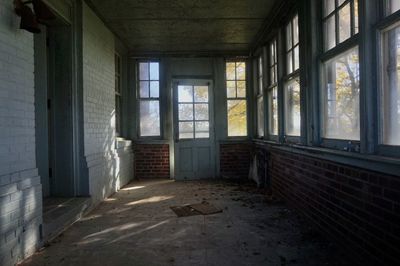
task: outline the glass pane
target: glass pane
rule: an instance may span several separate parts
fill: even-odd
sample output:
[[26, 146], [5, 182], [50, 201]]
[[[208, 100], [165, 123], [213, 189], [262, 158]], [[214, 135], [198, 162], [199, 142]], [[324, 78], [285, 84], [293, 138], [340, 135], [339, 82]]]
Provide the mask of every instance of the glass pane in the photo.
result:
[[[342, 5], [346, 0], [338, 0], [338, 7]], [[331, 0], [333, 1], [335, 0]]]
[[142, 80], [149, 80], [149, 64], [147, 63], [139, 63], [139, 79]]
[[195, 122], [195, 135], [196, 139], [201, 138], [209, 138], [209, 122]]
[[227, 104], [228, 122], [228, 136], [233, 137], [243, 136], [247, 136], [247, 111], [246, 100], [228, 100]]
[[160, 134], [160, 118], [159, 105], [159, 101], [141, 101], [140, 104], [140, 130], [141, 136], [159, 136]]
[[288, 53], [287, 56], [287, 74], [289, 74], [293, 72], [293, 53], [292, 51]]
[[236, 72], [236, 66], [235, 62], [230, 62], [226, 63], [226, 80], [234, 80], [236, 79], [236, 75], [235, 70]]
[[140, 98], [149, 98], [149, 82], [147, 81], [141, 81], [140, 84]]
[[326, 17], [331, 13], [334, 11], [335, 7], [335, 0], [324, 0], [324, 17]]
[[115, 78], [115, 90], [117, 93], [121, 93], [120, 78], [121, 77], [117, 76]]
[[268, 97], [269, 109], [269, 134], [274, 135], [278, 135], [278, 98], [277, 91], [278, 93], [277, 87], [274, 87], [273, 89], [269, 91]]
[[301, 125], [300, 106], [300, 85], [298, 79], [293, 79], [286, 84], [285, 89], [285, 117], [286, 135], [291, 136], [300, 136], [301, 131], [300, 129]]
[[300, 60], [299, 57], [299, 46], [296, 46], [294, 50], [294, 71], [299, 69], [299, 63], [300, 65], [299, 60]]
[[246, 96], [246, 81], [238, 81], [237, 84], [237, 97], [245, 98]]
[[400, 145], [400, 26], [384, 33], [382, 47], [383, 47], [382, 61], [382, 70], [383, 81], [381, 93], [381, 116], [382, 136], [381, 143], [387, 145]]
[[209, 98], [208, 92], [209, 94], [208, 88], [209, 90], [208, 86], [195, 86], [194, 89], [194, 98], [195, 102], [207, 102], [209, 101], [208, 96]]
[[336, 46], [336, 39], [335, 20], [335, 16], [330, 16], [324, 23], [324, 35], [325, 39], [324, 40], [325, 46], [325, 50], [328, 50]]
[[258, 75], [259, 79], [258, 80], [259, 90], [259, 94], [262, 94], [263, 90], [263, 64], [262, 57], [259, 57], [258, 64], [258, 73], [259, 71]]
[[234, 81], [227, 81], [227, 97], [230, 98], [236, 98], [236, 82]]
[[194, 133], [193, 122], [179, 122], [179, 139], [193, 139], [194, 137]]
[[276, 61], [276, 59], [275, 54], [276, 56], [275, 47], [275, 42], [273, 42], [272, 44], [271, 42], [270, 49], [270, 66], [274, 65]]
[[[354, 21], [354, 32], [355, 34], [359, 32], [359, 11], [358, 0], [354, 0], [354, 15], [353, 13]], [[400, 1], [398, 1], [399, 3], [400, 5]]]
[[276, 67], [272, 67], [270, 70], [270, 80], [271, 78], [270, 83], [271, 86], [273, 84], [276, 83], [275, 68]]
[[236, 65], [237, 68], [236, 69], [237, 80], [246, 80], [246, 66], [245, 62], [237, 62]]
[[298, 20], [298, 16], [296, 15], [293, 20], [293, 46], [297, 45], [299, 42], [299, 29]]
[[291, 49], [293, 45], [292, 44], [292, 24], [291, 22], [287, 25], [286, 30], [286, 51], [287, 51]]
[[259, 138], [264, 136], [264, 99], [263, 97], [259, 97], [257, 103], [257, 130]]
[[324, 103], [324, 138], [358, 140], [360, 139], [359, 96], [359, 65], [358, 48], [353, 49], [340, 55], [324, 64], [325, 78]]
[[398, 0], [389, 0], [388, 7], [388, 14], [392, 14], [399, 10], [400, 10], [400, 1]]
[[178, 86], [178, 101], [181, 102], [193, 102], [193, 86]]
[[208, 104], [195, 104], [195, 120], [209, 120], [209, 108]]
[[150, 84], [150, 97], [154, 98], [158, 98], [159, 96], [159, 82], [157, 81], [151, 81]]
[[179, 119], [180, 121], [185, 120], [192, 120], [194, 119], [193, 114], [193, 104], [179, 104], [178, 111], [179, 115]]
[[346, 40], [351, 37], [351, 12], [350, 3], [349, 3], [339, 10], [339, 43], [340, 43]]
[[159, 80], [159, 63], [155, 62], [157, 63], [150, 63], [150, 80]]

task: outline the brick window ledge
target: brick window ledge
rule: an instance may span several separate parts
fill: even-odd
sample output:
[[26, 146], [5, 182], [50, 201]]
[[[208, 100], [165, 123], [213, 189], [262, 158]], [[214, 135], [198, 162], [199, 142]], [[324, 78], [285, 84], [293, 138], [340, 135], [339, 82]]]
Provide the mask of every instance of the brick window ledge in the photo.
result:
[[400, 176], [400, 159], [396, 158], [376, 155], [364, 154], [336, 150], [325, 148], [304, 146], [292, 144], [283, 144], [265, 140], [255, 139], [254, 138], [253, 143], [260, 147], [264, 147], [272, 149], [280, 150], [297, 154], [300, 154], [316, 158], [323, 159], [351, 166], [392, 175]]

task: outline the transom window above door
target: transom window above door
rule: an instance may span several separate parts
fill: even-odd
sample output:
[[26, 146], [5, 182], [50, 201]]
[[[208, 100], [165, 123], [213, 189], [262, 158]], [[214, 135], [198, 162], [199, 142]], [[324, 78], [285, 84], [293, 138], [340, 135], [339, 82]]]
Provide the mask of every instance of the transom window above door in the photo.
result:
[[179, 139], [202, 139], [210, 137], [210, 126], [209, 103], [209, 86], [178, 86], [178, 107]]

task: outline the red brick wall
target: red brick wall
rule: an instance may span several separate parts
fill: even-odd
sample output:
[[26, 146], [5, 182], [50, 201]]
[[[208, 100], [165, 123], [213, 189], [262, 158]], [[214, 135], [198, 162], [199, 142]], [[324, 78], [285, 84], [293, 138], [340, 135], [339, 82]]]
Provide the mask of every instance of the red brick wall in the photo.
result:
[[268, 173], [271, 179], [272, 189], [276, 195], [280, 196], [306, 216], [322, 231], [345, 248], [349, 250], [349, 254], [361, 265], [400, 265], [400, 177], [382, 174], [354, 167], [347, 166], [328, 161], [293, 153], [286, 152], [272, 148], [268, 152], [269, 157], [266, 163], [269, 168]]
[[170, 169], [169, 144], [137, 144], [134, 146], [135, 178], [170, 178]]
[[253, 151], [253, 147], [251, 143], [244, 143], [220, 144], [220, 171], [222, 177], [233, 178], [248, 178], [250, 164]]

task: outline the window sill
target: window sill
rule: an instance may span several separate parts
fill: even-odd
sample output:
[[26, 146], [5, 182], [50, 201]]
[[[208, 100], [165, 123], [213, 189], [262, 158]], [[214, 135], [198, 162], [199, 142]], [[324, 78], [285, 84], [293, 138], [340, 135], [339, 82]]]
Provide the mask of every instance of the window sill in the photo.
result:
[[362, 154], [358, 153], [335, 150], [325, 148], [304, 146], [293, 144], [294, 145], [275, 143], [277, 142], [256, 140], [255, 143], [262, 145], [267, 145], [274, 149], [294, 153], [312, 157], [325, 160], [331, 161], [345, 165], [348, 165], [353, 167], [357, 167], [369, 170], [397, 176], [400, 176], [400, 159], [396, 158], [388, 157], [377, 155]]
[[117, 137], [116, 140], [116, 149], [121, 149], [126, 148], [132, 146], [132, 142], [131, 140], [127, 140], [123, 138]]

